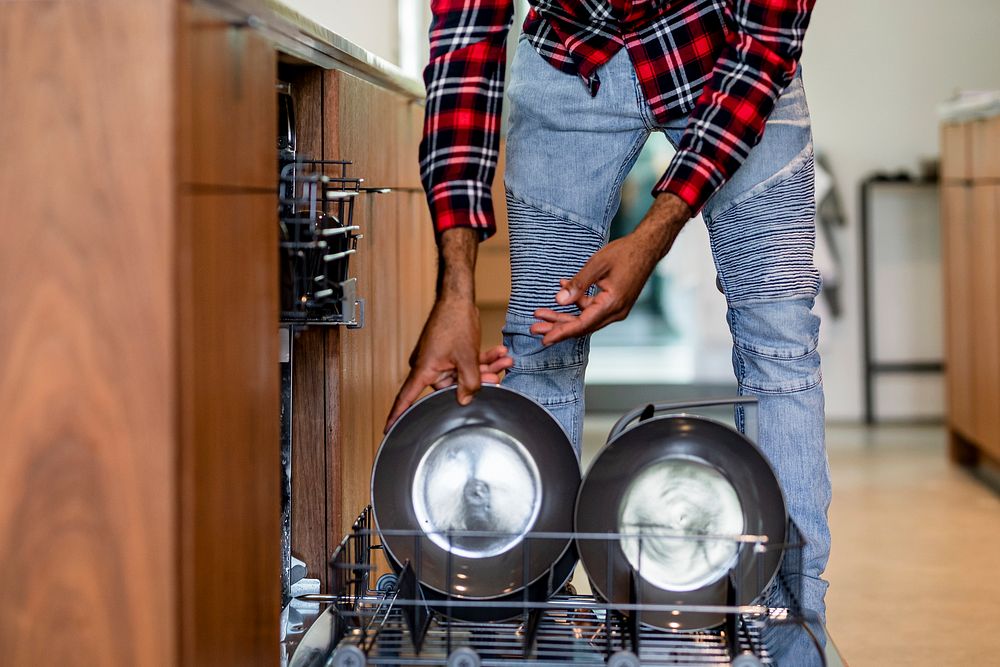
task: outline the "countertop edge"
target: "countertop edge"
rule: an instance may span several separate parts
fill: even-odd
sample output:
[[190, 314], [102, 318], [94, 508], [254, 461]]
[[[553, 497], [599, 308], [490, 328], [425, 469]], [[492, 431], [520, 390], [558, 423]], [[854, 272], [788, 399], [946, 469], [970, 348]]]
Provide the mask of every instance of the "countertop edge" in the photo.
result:
[[937, 108], [938, 116], [942, 123], [951, 124], [988, 119], [1000, 115], [1000, 91], [985, 91], [963, 98], [953, 99], [939, 104]]
[[278, 0], [193, 0], [199, 4], [212, 7], [224, 13], [230, 20], [255, 30], [271, 42], [278, 51], [326, 69], [342, 69], [390, 89], [414, 100], [422, 101], [425, 96], [423, 83], [382, 58], [371, 53], [287, 6]]

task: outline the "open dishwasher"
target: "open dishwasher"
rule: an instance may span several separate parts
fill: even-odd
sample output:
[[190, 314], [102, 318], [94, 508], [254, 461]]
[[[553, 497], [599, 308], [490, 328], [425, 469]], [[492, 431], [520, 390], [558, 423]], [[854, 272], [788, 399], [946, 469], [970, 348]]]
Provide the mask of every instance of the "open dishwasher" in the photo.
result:
[[[756, 549], [783, 549], [783, 563], [766, 599], [761, 604], [666, 608], [672, 613], [709, 612], [725, 614], [725, 623], [717, 628], [695, 631], [676, 631], [650, 627], [642, 622], [642, 613], [666, 610], [636, 598], [628, 605], [611, 605], [593, 596], [575, 594], [570, 586], [542, 603], [525, 598], [522, 602], [425, 598], [419, 585], [419, 558], [404, 564], [401, 571], [373, 579], [376, 572], [388, 572], [389, 565], [372, 525], [370, 508], [364, 509], [333, 555], [330, 594], [301, 596], [302, 603], [326, 605], [288, 656], [289, 667], [363, 667], [367, 665], [446, 665], [456, 667], [581, 664], [614, 666], [667, 665], [826, 665], [823, 632], [804, 618], [798, 603], [799, 556], [802, 545], [794, 525], [790, 523], [788, 544], [756, 544]], [[502, 622], [473, 622], [450, 618], [459, 607], [471, 610], [514, 605], [514, 617]], [[611, 549], [617, 535], [574, 535], [575, 539], [605, 540]], [[738, 599], [734, 577], [728, 600]], [[549, 535], [529, 535], [527, 539], [552, 539]]]

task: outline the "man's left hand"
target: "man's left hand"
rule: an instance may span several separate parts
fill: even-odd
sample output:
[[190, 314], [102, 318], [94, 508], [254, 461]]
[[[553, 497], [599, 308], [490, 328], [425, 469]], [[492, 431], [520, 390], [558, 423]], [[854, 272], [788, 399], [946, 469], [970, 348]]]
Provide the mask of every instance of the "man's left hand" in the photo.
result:
[[[578, 316], [545, 308], [536, 310], [533, 315], [540, 320], [531, 326], [530, 333], [543, 336], [543, 344], [550, 345], [566, 339], [592, 333], [613, 322], [622, 320], [627, 316], [658, 261], [667, 253], [680, 230], [691, 215], [691, 211], [683, 201], [671, 194], [659, 195], [641, 223], [631, 234], [611, 242], [593, 255], [574, 278], [560, 280], [561, 289], [556, 296], [556, 302], [563, 306], [575, 304], [582, 310]], [[600, 290], [594, 297], [587, 294], [591, 285], [596, 285]]]

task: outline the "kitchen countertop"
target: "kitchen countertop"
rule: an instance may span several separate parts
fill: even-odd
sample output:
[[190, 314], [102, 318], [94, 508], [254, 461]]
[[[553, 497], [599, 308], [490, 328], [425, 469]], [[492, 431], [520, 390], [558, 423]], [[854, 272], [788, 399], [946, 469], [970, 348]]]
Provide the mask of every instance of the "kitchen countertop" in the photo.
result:
[[277, 0], [195, 0], [201, 4], [212, 7], [222, 12], [234, 21], [257, 31], [270, 41], [276, 49], [291, 59], [310, 63], [323, 68], [344, 70], [414, 99], [424, 99], [424, 84], [419, 80], [406, 74], [398, 67], [382, 58], [371, 53]]
[[1000, 115], [1000, 91], [963, 91], [953, 98], [938, 105], [937, 112], [942, 121], [948, 123], [956, 123], [974, 120], [980, 120]]

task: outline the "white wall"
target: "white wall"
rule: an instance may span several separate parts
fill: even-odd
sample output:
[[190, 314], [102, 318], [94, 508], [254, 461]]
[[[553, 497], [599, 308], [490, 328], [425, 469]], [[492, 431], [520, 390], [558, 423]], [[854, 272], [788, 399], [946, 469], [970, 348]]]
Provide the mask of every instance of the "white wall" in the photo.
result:
[[846, 314], [839, 322], [825, 321], [823, 349], [828, 413], [831, 418], [858, 418], [862, 407], [860, 309], [857, 232], [858, 202], [857, 183], [869, 173], [881, 169], [916, 169], [918, 158], [938, 154], [938, 124], [934, 106], [960, 88], [1000, 89], [1000, 3], [996, 0], [821, 0], [817, 4], [804, 47], [803, 72], [813, 118], [816, 147], [827, 155], [842, 189], [849, 224], [840, 241], [845, 251], [845, 280]]
[[314, 21], [371, 52], [397, 65], [400, 63], [399, 22], [398, 0], [282, 0], [283, 3]]

